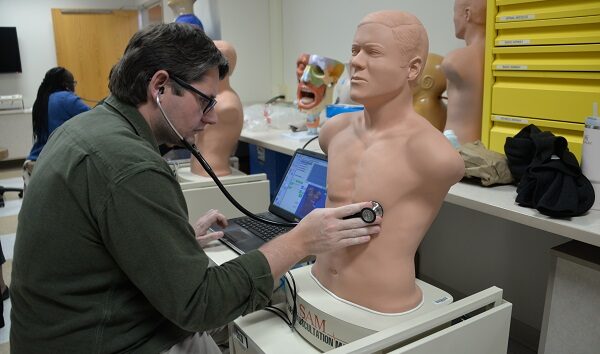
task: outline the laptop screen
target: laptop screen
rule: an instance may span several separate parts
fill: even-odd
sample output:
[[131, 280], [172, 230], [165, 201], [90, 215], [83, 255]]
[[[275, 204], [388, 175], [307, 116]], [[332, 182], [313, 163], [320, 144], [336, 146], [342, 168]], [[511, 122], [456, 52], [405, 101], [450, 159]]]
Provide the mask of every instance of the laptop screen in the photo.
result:
[[298, 220], [302, 218], [315, 208], [321, 208], [325, 207], [326, 195], [327, 161], [324, 155], [304, 150], [298, 150], [289, 165], [284, 178], [274, 198], [273, 205], [287, 214], [291, 214]]

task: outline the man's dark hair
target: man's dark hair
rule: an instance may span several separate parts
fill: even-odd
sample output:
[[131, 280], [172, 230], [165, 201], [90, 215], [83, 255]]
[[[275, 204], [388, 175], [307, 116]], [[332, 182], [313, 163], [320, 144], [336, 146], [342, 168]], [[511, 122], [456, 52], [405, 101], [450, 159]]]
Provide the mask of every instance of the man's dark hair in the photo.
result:
[[123, 56], [111, 70], [109, 81], [109, 88], [112, 94], [123, 102], [136, 106], [147, 101], [147, 87], [153, 75], [160, 70], [166, 70], [170, 75], [174, 75], [186, 82], [192, 82], [201, 80], [208, 70], [217, 67], [219, 71], [219, 76], [222, 80], [229, 70], [227, 61], [214, 44], [212, 40], [198, 27], [183, 23], [170, 23], [151, 26], [139, 31], [130, 39]]

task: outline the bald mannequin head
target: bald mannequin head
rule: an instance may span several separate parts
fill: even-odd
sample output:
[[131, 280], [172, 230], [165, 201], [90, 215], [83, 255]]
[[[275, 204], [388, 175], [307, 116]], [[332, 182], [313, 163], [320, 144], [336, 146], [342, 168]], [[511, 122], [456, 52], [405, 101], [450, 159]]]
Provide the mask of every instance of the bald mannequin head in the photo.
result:
[[429, 46], [428, 37], [426, 30], [420, 21], [417, 17], [407, 12], [397, 11], [380, 11], [369, 14], [362, 19], [358, 26], [360, 27], [366, 24], [375, 23], [383, 25], [390, 28], [393, 33], [400, 50], [403, 55], [404, 62], [399, 65], [405, 66], [412, 58], [419, 57], [422, 59], [422, 67], [424, 66], [428, 55]]
[[485, 24], [486, 20], [486, 0], [455, 0], [454, 7], [454, 14], [455, 36], [460, 39], [464, 39], [465, 37], [466, 27], [470, 25], [481, 26]]
[[426, 62], [428, 51], [428, 40], [426, 30], [420, 21], [410, 13], [398, 11], [381, 11], [366, 15], [357, 27], [352, 46], [352, 57], [350, 62], [352, 82], [350, 93], [352, 100], [362, 104], [379, 105], [389, 100], [389, 94], [410, 95], [406, 98], [411, 99], [411, 92], [405, 93], [416, 86]]
[[228, 42], [221, 40], [215, 40], [214, 43], [219, 50], [226, 58], [228, 62], [229, 66], [229, 76], [231, 76], [235, 68], [237, 60], [237, 54], [233, 46]]

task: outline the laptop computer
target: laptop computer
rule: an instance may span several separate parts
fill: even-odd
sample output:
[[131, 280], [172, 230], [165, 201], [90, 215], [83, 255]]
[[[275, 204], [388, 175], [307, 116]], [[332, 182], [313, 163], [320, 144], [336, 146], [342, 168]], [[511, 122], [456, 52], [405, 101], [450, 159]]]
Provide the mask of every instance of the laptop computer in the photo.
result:
[[[298, 149], [294, 154], [272, 201], [269, 206], [268, 212], [257, 214], [263, 217], [272, 220], [284, 222], [298, 222], [311, 211], [316, 208], [321, 208], [325, 206], [326, 194], [327, 162], [326, 155], [307, 150]], [[258, 248], [269, 240], [290, 230], [290, 227], [275, 226], [260, 222], [245, 216], [228, 220], [228, 226], [224, 229], [214, 226], [210, 228], [215, 231], [224, 230], [224, 236], [219, 240], [240, 255]]]

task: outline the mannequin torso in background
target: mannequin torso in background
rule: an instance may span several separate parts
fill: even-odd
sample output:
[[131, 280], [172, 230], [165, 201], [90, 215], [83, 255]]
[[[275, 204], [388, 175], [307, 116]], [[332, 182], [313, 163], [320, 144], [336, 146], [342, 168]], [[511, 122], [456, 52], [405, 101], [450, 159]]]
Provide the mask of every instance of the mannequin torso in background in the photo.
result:
[[[206, 126], [204, 130], [197, 134], [195, 142], [197, 147], [214, 171], [216, 175], [220, 176], [231, 175], [231, 170], [229, 163], [229, 158], [234, 153], [243, 125], [243, 107], [240, 99], [236, 92], [231, 88], [229, 79], [235, 68], [237, 58], [235, 50], [230, 43], [223, 41], [215, 41], [215, 44], [227, 59], [229, 63], [229, 72], [227, 76], [219, 82], [219, 89], [216, 99], [218, 103], [215, 108], [218, 119], [217, 124]], [[191, 168], [192, 172], [204, 176], [209, 176], [195, 158], [191, 158]]]
[[454, 9], [454, 20], [456, 37], [465, 40], [466, 47], [452, 51], [443, 60], [442, 67], [446, 75], [448, 83], [447, 93], [448, 97], [448, 106], [446, 130], [453, 130], [461, 144], [481, 139], [484, 52], [485, 46], [485, 30], [486, 0], [455, 0]]
[[446, 103], [443, 99], [442, 95], [446, 89], [446, 78], [442, 70], [441, 65], [443, 57], [437, 54], [429, 53], [426, 64], [422, 74], [418, 81], [418, 84], [413, 93], [413, 105], [416, 112], [427, 119], [438, 130], [443, 131], [446, 123], [447, 108]]
[[437, 213], [450, 186], [460, 180], [464, 169], [462, 159], [440, 132], [413, 110], [411, 85], [415, 84], [422, 70], [428, 49], [428, 41], [425, 29], [417, 18], [405, 12], [385, 11], [367, 15], [358, 26], [353, 43], [351, 66], [351, 99], [365, 106], [365, 111], [338, 115], [323, 125], [319, 140], [322, 149], [328, 154], [327, 207], [344, 205], [359, 200], [371, 200], [379, 202], [385, 210], [380, 232], [369, 243], [319, 255], [312, 269], [312, 274], [322, 285], [338, 297], [374, 311], [388, 313], [400, 313], [416, 308], [422, 301], [422, 293], [415, 283], [414, 256], [418, 246]]

